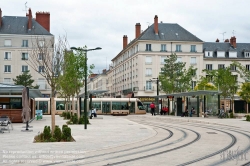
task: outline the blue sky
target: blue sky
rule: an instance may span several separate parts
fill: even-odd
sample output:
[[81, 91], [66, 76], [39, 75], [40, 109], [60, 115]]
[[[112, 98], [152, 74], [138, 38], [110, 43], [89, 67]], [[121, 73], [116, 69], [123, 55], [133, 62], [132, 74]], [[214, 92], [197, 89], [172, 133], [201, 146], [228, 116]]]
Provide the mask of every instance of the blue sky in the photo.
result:
[[222, 34], [224, 31], [224, 40], [233, 36], [233, 30], [237, 39], [237, 43], [250, 43], [250, 26], [249, 11], [250, 1], [240, 0], [190, 0], [186, 1], [180, 0], [95, 0], [71, 0], [67, 1], [57, 0], [7, 0], [2, 0], [0, 7], [2, 10], [2, 16], [25, 16], [25, 2], [27, 7], [32, 9], [33, 18], [37, 11], [43, 11], [50, 12], [51, 25], [50, 29], [52, 34], [56, 37], [66, 35], [70, 46], [80, 47], [86, 45], [90, 48], [102, 47], [102, 50], [88, 52], [88, 64], [95, 64], [94, 73], [100, 73], [111, 64], [111, 59], [115, 57], [122, 49], [122, 41], [123, 35], [128, 35], [128, 41], [135, 39], [135, 24], [140, 22], [142, 30], [146, 29], [148, 25], [151, 25], [154, 21], [154, 16], [158, 14], [158, 20], [167, 23], [177, 23], [202, 40], [208, 42], [213, 42], [218, 38], [221, 42], [223, 38]]

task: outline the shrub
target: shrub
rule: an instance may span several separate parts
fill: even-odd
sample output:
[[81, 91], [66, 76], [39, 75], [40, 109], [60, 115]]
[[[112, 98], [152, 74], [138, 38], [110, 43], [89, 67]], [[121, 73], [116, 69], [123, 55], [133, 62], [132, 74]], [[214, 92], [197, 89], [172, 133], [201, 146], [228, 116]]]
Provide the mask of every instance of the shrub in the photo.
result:
[[72, 116], [72, 119], [71, 119], [73, 123], [74, 124], [78, 124], [78, 119], [77, 115]]
[[234, 118], [234, 115], [232, 111], [230, 114], [230, 118]]
[[62, 137], [64, 141], [70, 141], [71, 139], [71, 128], [67, 127], [64, 127], [62, 130]]
[[79, 124], [84, 124], [84, 119], [85, 118], [81, 117], [79, 119]]
[[54, 134], [53, 137], [54, 137], [56, 141], [60, 142], [61, 140], [62, 134], [61, 129], [57, 126], [55, 126]]
[[52, 137], [49, 139], [49, 142], [56, 142], [57, 141], [56, 138]]
[[247, 115], [246, 117], [246, 121], [250, 121], [250, 115]]
[[62, 117], [66, 118], [67, 115], [66, 112], [62, 112], [61, 118]]
[[45, 126], [44, 129], [43, 133], [44, 135], [44, 139], [45, 141], [49, 141], [52, 136], [51, 133], [50, 126]]
[[169, 114], [171, 115], [175, 115], [175, 112], [173, 111]]
[[70, 112], [67, 112], [67, 114], [66, 119], [70, 119], [71, 117]]

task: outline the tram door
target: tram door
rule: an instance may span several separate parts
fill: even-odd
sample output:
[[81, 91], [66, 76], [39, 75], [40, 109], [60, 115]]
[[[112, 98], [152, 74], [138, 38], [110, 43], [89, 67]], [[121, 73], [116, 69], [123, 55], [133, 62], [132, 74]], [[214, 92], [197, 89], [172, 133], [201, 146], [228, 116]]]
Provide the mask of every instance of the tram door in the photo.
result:
[[129, 108], [129, 113], [130, 113], [134, 114], [135, 112], [135, 102], [132, 102]]
[[102, 113], [105, 114], [111, 113], [110, 102], [102, 102]]

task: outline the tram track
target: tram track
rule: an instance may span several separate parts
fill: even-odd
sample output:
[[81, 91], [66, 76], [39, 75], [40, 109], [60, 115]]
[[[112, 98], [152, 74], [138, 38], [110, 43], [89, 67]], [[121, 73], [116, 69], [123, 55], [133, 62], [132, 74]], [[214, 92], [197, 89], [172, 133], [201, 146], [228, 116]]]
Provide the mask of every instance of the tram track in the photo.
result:
[[[243, 155], [243, 154], [248, 152], [250, 149], [250, 145], [249, 143], [248, 147], [247, 147], [243, 150], [238, 153], [238, 152], [234, 154], [229, 158], [225, 160], [220, 160], [222, 161], [215, 162], [210, 165], [211, 166], [219, 165], [227, 162], [233, 159], [237, 160], [238, 157]], [[242, 135], [243, 135], [248, 138], [249, 142], [250, 140], [250, 135], [249, 135], [243, 132], [245, 132], [250, 133], [249, 131], [242, 130], [238, 129], [236, 130], [231, 128], [218, 126], [220, 129], [224, 129], [230, 131], [234, 131], [232, 132], [238, 133]], [[190, 123], [186, 124], [188, 123], [185, 123], [186, 125], [193, 126], [197, 127], [206, 126], [207, 129], [207, 125], [202, 125], [196, 126], [198, 125], [191, 125]], [[250, 165], [250, 162], [248, 162], [244, 164], [241, 166]], [[186, 165], [188, 165], [187, 163]]]

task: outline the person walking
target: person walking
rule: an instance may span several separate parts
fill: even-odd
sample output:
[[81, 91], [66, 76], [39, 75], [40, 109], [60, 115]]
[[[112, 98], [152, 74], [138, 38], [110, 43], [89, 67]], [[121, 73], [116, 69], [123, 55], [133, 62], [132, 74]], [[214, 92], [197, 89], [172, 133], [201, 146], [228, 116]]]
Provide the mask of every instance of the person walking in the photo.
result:
[[155, 105], [153, 101], [150, 105], [152, 117], [154, 115], [155, 117]]

